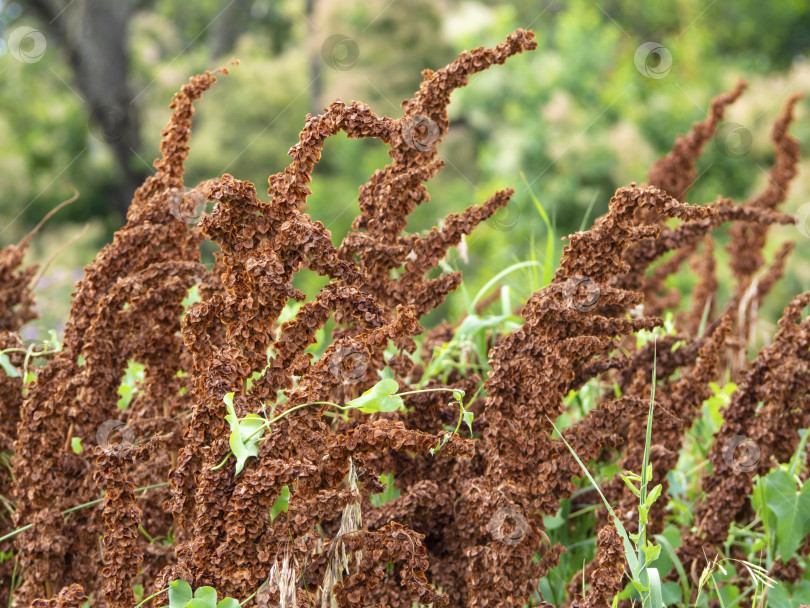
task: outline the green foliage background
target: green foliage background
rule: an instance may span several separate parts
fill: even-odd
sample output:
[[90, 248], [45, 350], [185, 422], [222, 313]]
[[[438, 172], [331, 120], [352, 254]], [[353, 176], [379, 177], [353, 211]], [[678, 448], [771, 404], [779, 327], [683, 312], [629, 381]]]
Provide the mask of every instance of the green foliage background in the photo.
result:
[[[432, 200], [414, 213], [411, 229], [426, 230], [447, 214], [482, 201], [499, 187], [516, 187], [514, 202], [468, 240], [466, 250], [449, 255], [448, 263], [465, 271], [467, 289], [473, 293], [497, 272], [516, 260], [543, 259], [545, 233], [520, 172], [557, 226], [557, 235], [571, 233], [604, 211], [615, 188], [645, 178], [647, 169], [691, 123], [704, 117], [711, 96], [729, 89], [740, 76], [750, 81], [749, 92], [729, 111], [728, 120], [743, 127], [709, 146], [699, 165], [700, 176], [689, 202], [709, 202], [721, 194], [741, 200], [763, 186], [772, 157], [768, 130], [790, 93], [810, 91], [810, 5], [800, 0], [777, 2], [706, 0], [536, 2], [532, 1], [321, 0], [313, 18], [305, 18], [305, 0], [257, 0], [231, 54], [214, 58], [207, 35], [223, 3], [213, 1], [156, 0], [144, 3], [130, 25], [129, 49], [135, 110], [140, 114], [142, 148], [137, 152], [144, 169], [155, 159], [171, 96], [193, 73], [228, 63], [232, 54], [242, 61], [198, 103], [186, 185], [226, 172], [254, 182], [263, 193], [268, 175], [282, 169], [307, 113], [321, 109], [335, 98], [364, 100], [378, 113], [401, 116], [399, 104], [419, 86], [421, 69], [442, 67], [461, 50], [499, 42], [517, 26], [535, 30], [540, 48], [471, 79], [469, 86], [453, 95], [451, 132], [439, 148], [448, 165], [430, 185]], [[4, 189], [0, 214], [0, 246], [16, 241], [75, 187], [81, 198], [51, 221], [37, 239], [33, 259], [48, 260], [88, 222], [91, 227], [57, 257], [39, 287], [44, 316], [40, 327], [56, 327], [65, 317], [71, 284], [123, 220], [107, 201], [121, 175], [109, 149], [88, 117], [59, 44], [50, 40], [45, 56], [37, 63], [23, 64], [6, 52], [0, 54], [0, 173]], [[312, 183], [311, 214], [325, 224], [339, 243], [356, 213], [357, 187], [388, 160], [385, 145], [338, 136], [328, 142]], [[810, 244], [794, 227], [775, 229], [778, 237], [798, 240], [787, 279], [776, 288], [763, 315], [763, 335], [789, 296], [810, 286], [806, 259]], [[662, 78], [646, 78], [633, 63], [637, 47], [650, 40], [663, 45], [672, 55], [671, 70]], [[345, 35], [357, 44], [358, 58], [349, 70], [332, 69], [321, 56], [321, 45], [333, 34]], [[39, 26], [21, 4], [0, 1], [2, 40], [19, 25]], [[792, 213], [810, 199], [806, 161], [784, 209]], [[807, 149], [810, 142], [806, 102], [801, 102], [792, 131]], [[458, 297], [432, 317], [454, 316], [464, 308]], [[319, 279], [304, 272], [300, 284], [311, 293], [319, 286]], [[675, 281], [686, 290], [694, 279], [686, 268]], [[320, 60], [320, 78], [313, 84], [308, 60]], [[515, 274], [513, 287], [518, 294], [527, 282]], [[718, 251], [723, 274], [725, 252]]]

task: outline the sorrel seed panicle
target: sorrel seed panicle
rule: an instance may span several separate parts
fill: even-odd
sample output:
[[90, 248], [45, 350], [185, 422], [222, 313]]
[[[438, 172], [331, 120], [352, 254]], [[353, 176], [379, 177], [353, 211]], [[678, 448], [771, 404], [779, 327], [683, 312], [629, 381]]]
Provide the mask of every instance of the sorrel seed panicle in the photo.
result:
[[[188, 189], [182, 182], [195, 103], [216, 80], [214, 72], [193, 77], [174, 98], [154, 174], [137, 190], [124, 226], [89, 266], [76, 288], [62, 346], [34, 357], [18, 333], [36, 315], [32, 287], [37, 268], [23, 266], [29, 238], [0, 252], [0, 348], [7, 359], [0, 374], [0, 450], [6, 457], [0, 475], [5, 514], [0, 521], [0, 597], [13, 597], [13, 606], [80, 608], [90, 597], [94, 606], [133, 608], [140, 599], [171, 587], [178, 592], [153, 602], [183, 606], [181, 589], [212, 586], [218, 600], [250, 598], [244, 606], [455, 606], [520, 607], [538, 599], [537, 584], [557, 563], [565, 547], [550, 543], [543, 524], [576, 489], [582, 470], [562, 437], [582, 461], [614, 461], [622, 470], [642, 470], [649, 403], [655, 373], [655, 411], [649, 456], [653, 483], [668, 488], [667, 474], [676, 464], [688, 431], [728, 365], [737, 384], [708, 455], [712, 468], [676, 556], [694, 578], [722, 549], [731, 525], [752, 520], [747, 502], [755, 477], [790, 459], [810, 421], [808, 370], [810, 321], [800, 317], [810, 293], [797, 296], [787, 307], [771, 342], [749, 363], [745, 354], [759, 304], [781, 276], [791, 245], [784, 245], [769, 264], [762, 255], [770, 224], [795, 222], [780, 210], [800, 159], [797, 141], [788, 134], [797, 97], [791, 98], [773, 129], [775, 160], [766, 189], [741, 204], [723, 197], [704, 205], [686, 204], [697, 159], [745, 84], [713, 99], [709, 114], [651, 168], [647, 184], [620, 188], [590, 230], [570, 235], [553, 281], [530, 296], [519, 313], [524, 323], [507, 334], [492, 334], [486, 378], [471, 364], [442, 378], [426, 377], [425, 363], [456, 331], [460, 320], [425, 332], [419, 321], [461, 284], [461, 273], [436, 271], [449, 249], [507, 204], [514, 191], [503, 189], [424, 234], [405, 233], [409, 215], [429, 198], [425, 184], [444, 167], [435, 147], [448, 131], [448, 98], [473, 75], [536, 46], [532, 32], [517, 30], [498, 46], [463, 53], [445, 69], [423, 72], [423, 82], [398, 119], [377, 115], [364, 103], [335, 101], [319, 116], [308, 116], [287, 168], [269, 178], [268, 202], [260, 200], [253, 185], [226, 174]], [[390, 147], [391, 161], [359, 189], [359, 215], [337, 248], [328, 230], [305, 212], [310, 181], [325, 140], [343, 131], [348, 138], [376, 138]], [[612, 516], [600, 510], [596, 558], [569, 583], [568, 606], [608, 607], [627, 582], [625, 548]], [[604, 397], [559, 437], [551, 424], [565, 411], [564, 396], [599, 378]], [[638, 529], [638, 498], [618, 476], [599, 488], [630, 533]], [[719, 303], [712, 231], [727, 227], [735, 286], [729, 302]], [[728, 444], [739, 436], [753, 439], [762, 451], [754, 466], [740, 467], [728, 458]], [[665, 280], [688, 262], [700, 278], [687, 303]], [[132, 360], [142, 365], [142, 378], [127, 409], [118, 408], [122, 379]], [[292, 285], [300, 270], [309, 269], [329, 280], [313, 300]], [[663, 312], [677, 308], [674, 330], [642, 345], [633, 334], [661, 326]], [[390, 472], [401, 495], [383, 504], [371, 497], [386, 490], [379, 477]], [[665, 526], [665, 499], [650, 508], [648, 536]], [[205, 238], [219, 245], [215, 265], [202, 265], [199, 247]], [[794, 559], [772, 575], [794, 581], [802, 575]], [[194, 207], [202, 200], [215, 204], [195, 222]], [[186, 308], [185, 300], [194, 286], [199, 300]], [[592, 491], [578, 500], [601, 504]], [[381, 378], [396, 384], [383, 395]]]

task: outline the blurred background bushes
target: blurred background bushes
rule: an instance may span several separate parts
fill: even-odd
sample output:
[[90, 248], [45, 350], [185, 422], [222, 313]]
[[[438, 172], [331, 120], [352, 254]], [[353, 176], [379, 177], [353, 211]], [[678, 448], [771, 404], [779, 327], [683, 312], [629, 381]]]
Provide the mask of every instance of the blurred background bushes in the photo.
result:
[[[545, 230], [528, 194], [527, 183], [557, 225], [557, 240], [604, 212], [616, 187], [645, 180], [647, 168], [695, 121], [704, 117], [710, 99], [744, 76], [751, 88], [728, 112], [728, 124], [703, 156], [690, 202], [707, 203], [721, 194], [741, 201], [764, 185], [772, 157], [769, 129], [791, 92], [810, 92], [810, 4], [799, 0], [765, 3], [752, 0], [571, 1], [331, 0], [115, 0], [0, 0], [0, 177], [4, 186], [0, 217], [0, 245], [15, 242], [76, 187], [81, 197], [52, 220], [37, 238], [33, 259], [44, 262], [59, 253], [39, 287], [44, 317], [39, 327], [58, 327], [66, 314], [72, 283], [119, 226], [133, 189], [151, 170], [172, 95], [192, 74], [241, 60], [198, 104], [185, 185], [227, 172], [254, 182], [263, 195], [268, 175], [283, 169], [308, 112], [318, 112], [334, 99], [361, 100], [379, 114], [401, 116], [400, 103], [419, 86], [421, 69], [442, 67], [464, 49], [499, 43], [517, 26], [535, 30], [540, 48], [476, 77], [452, 98], [450, 135], [439, 145], [447, 167], [430, 183], [431, 201], [416, 210], [410, 229], [426, 230], [446, 215], [486, 199], [496, 188], [516, 187], [514, 201], [447, 258], [450, 264], [465, 271], [465, 287], [472, 293], [511, 262], [543, 258]], [[387, 162], [387, 147], [375, 141], [350, 141], [341, 135], [328, 141], [313, 181], [310, 211], [340, 241], [356, 214], [357, 187]], [[763, 315], [763, 336], [788, 297], [810, 287], [809, 242], [793, 226], [775, 230], [771, 250], [785, 237], [799, 241], [786, 278], [774, 292]], [[810, 200], [807, 160], [784, 209], [791, 213]], [[810, 150], [806, 100], [801, 102], [791, 132]], [[13, 35], [20, 28], [34, 28], [46, 43], [43, 53], [31, 36], [19, 48]], [[465, 305], [460, 294], [439, 315], [457, 315]], [[639, 60], [638, 48], [649, 41], [664, 48]], [[687, 290], [694, 280], [686, 268], [674, 281]], [[305, 272], [301, 286], [312, 292], [321, 282]], [[527, 281], [513, 276], [515, 292], [526, 296]], [[718, 250], [722, 274], [726, 253]]]

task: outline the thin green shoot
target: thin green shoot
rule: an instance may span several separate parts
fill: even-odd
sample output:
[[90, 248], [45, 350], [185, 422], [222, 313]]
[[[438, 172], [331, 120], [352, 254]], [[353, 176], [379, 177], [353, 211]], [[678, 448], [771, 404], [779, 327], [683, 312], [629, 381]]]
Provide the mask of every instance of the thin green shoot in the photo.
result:
[[590, 473], [588, 469], [567, 441], [560, 430], [556, 426], [552, 420], [546, 416], [547, 419], [559, 436], [570, 452], [585, 476], [602, 499], [604, 505], [610, 515], [615, 526], [623, 541], [625, 552], [625, 557], [634, 577], [639, 571], [639, 563], [629, 536], [620, 520], [602, 492], [599, 486]]
[[[621, 476], [627, 484], [639, 498], [639, 534], [631, 536], [626, 531], [585, 465], [553, 422], [549, 421], [576, 461], [587, 478], [599, 494], [612, 518], [617, 531], [623, 539], [626, 560], [631, 572], [631, 581], [641, 596], [644, 608], [654, 607], [659, 608], [663, 605], [662, 585], [658, 569], [648, 567], [660, 554], [662, 548], [647, 542], [646, 535], [646, 526], [649, 509], [661, 494], [661, 485], [656, 486], [649, 494], [647, 488], [652, 475], [652, 468], [649, 462], [649, 456], [652, 437], [652, 424], [654, 411], [656, 374], [656, 357], [654, 352], [651, 398], [648, 414], [642, 472], [640, 476]], [[638, 489], [632, 484], [633, 478], [641, 481]]]
[[797, 474], [799, 467], [803, 462], [803, 456], [805, 452], [805, 447], [810, 436], [810, 429], [804, 429], [799, 444], [792, 457], [788, 473], [792, 478]]
[[704, 333], [711, 307], [712, 301], [712, 295], [710, 295], [704, 307], [701, 318], [698, 331], [698, 338], [702, 338]]
[[8, 511], [11, 516], [13, 516], [15, 511], [13, 504], [9, 499], [2, 495], [0, 495], [0, 501], [3, 505]]
[[155, 593], [144, 599], [139, 603], [135, 606], [135, 608], [139, 608], [149, 601], [168, 591], [169, 589], [170, 588], [165, 588]]
[[264, 586], [268, 584], [269, 580], [269, 578], [268, 577], [256, 591], [246, 598], [240, 602], [238, 603], [242, 606], [243, 606], [254, 598], [264, 587]]
[[[266, 429], [293, 412], [316, 405], [323, 405], [339, 409], [344, 415], [350, 411], [356, 410], [366, 413], [391, 412], [399, 410], [405, 407], [401, 397], [414, 394], [436, 392], [451, 392], [460, 409], [460, 415], [455, 434], [463, 421], [467, 424], [472, 435], [473, 413], [468, 411], [463, 404], [464, 390], [438, 387], [438, 388], [421, 389], [397, 393], [398, 383], [390, 378], [384, 378], [360, 396], [342, 405], [327, 401], [317, 401], [300, 404], [290, 408], [268, 420], [252, 413], [244, 418], [238, 418], [233, 409], [234, 393], [228, 393], [223, 398], [230, 413], [227, 418], [231, 426], [230, 449], [221, 462], [209, 470], [220, 470], [233, 455], [237, 456], [237, 474], [241, 471], [247, 458], [258, 454], [258, 443]], [[255, 429], [243, 436], [240, 424], [247, 420], [254, 424], [258, 423]], [[439, 450], [450, 437], [446, 436], [434, 450]]]
[[10, 588], [9, 601], [8, 608], [13, 608], [14, 593], [16, 589], [18, 569], [19, 564], [18, 560], [15, 555], [15, 559], [11, 579], [10, 584]]
[[639, 529], [637, 547], [640, 566], [640, 573], [641, 585], [635, 585], [639, 593], [646, 592], [643, 596], [643, 606], [663, 607], [662, 587], [658, 570], [647, 566], [660, 554], [661, 548], [648, 544], [646, 536], [646, 529], [649, 510], [660, 495], [661, 491], [661, 485], [656, 486], [648, 495], [648, 488], [652, 475], [652, 466], [650, 462], [650, 452], [652, 440], [652, 430], [655, 402], [655, 393], [657, 377], [657, 342], [654, 342], [654, 356], [651, 383], [651, 391], [646, 430], [645, 444], [639, 490]]
[[546, 243], [546, 251], [543, 270], [543, 284], [547, 285], [552, 282], [554, 270], [553, 266], [554, 252], [554, 242], [555, 230], [544, 208], [532, 190], [522, 170], [520, 175], [535, 206], [548, 231]]
[[579, 228], [579, 232], [584, 231], [589, 222], [590, 215], [594, 206], [600, 195], [600, 191], [597, 190], [591, 200], [586, 210]]
[[510, 266], [498, 273], [487, 282], [478, 292], [468, 307], [469, 311], [474, 311], [479, 301], [481, 300], [488, 290], [504, 277], [517, 270], [531, 266], [542, 266], [541, 262], [533, 261], [524, 261]]
[[726, 608], [724, 601], [723, 601], [721, 593], [713, 572], [710, 577], [711, 581], [715, 587], [717, 598], [720, 604], [721, 608]]
[[138, 528], [141, 533], [147, 540], [150, 544], [154, 544], [156, 539], [152, 537], [143, 526], [143, 525], [139, 523]]
[[[73, 512], [101, 503], [105, 499], [101, 498], [72, 507], [62, 511], [62, 515], [67, 515]], [[36, 524], [29, 524], [19, 528], [1, 537], [0, 538], [0, 542], [3, 542], [33, 528]], [[135, 492], [144, 492], [151, 489], [168, 486], [171, 482], [165, 482], [134, 489]]]

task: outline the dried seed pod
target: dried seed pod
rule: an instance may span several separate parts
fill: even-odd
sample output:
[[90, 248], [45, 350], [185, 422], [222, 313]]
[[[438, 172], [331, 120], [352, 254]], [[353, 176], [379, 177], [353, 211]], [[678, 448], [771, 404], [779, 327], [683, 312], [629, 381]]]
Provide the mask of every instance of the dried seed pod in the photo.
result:
[[[22, 422], [0, 424], [0, 450], [15, 439], [15, 523], [35, 525], [15, 539], [25, 576], [14, 606], [79, 607], [85, 592], [75, 583], [48, 600], [34, 599], [74, 581], [112, 606], [133, 608], [135, 582], [157, 592], [179, 577], [195, 587], [214, 585], [220, 598], [256, 595], [255, 604], [340, 606], [425, 604], [522, 608], [566, 549], [550, 542], [543, 524], [574, 491], [580, 468], [568, 447], [584, 460], [618, 454], [620, 466], [636, 471], [642, 466], [651, 383], [657, 385], [651, 445], [652, 482], [663, 486], [725, 356], [735, 353], [742, 378], [709, 457], [714, 470], [679, 555], [688, 568], [717, 551], [744, 506], [754, 476], [789, 458], [800, 441], [796, 429], [810, 426], [807, 368], [810, 357], [810, 320], [800, 318], [810, 294], [797, 297], [786, 310], [774, 341], [747, 367], [741, 354], [759, 303], [782, 274], [790, 245], [780, 248], [767, 274], [761, 252], [769, 224], [795, 221], [777, 210], [795, 173], [799, 147], [787, 133], [796, 99], [792, 98], [772, 131], [777, 156], [765, 191], [741, 205], [721, 197], [707, 206], [685, 205], [684, 198], [695, 177], [695, 162], [744, 84], [712, 101], [711, 110], [649, 173], [650, 185], [620, 187], [592, 229], [571, 235], [552, 283], [532, 294], [520, 312], [525, 323], [507, 335], [489, 337], [489, 373], [482, 386], [473, 362], [438, 378], [427, 378], [413, 360], [421, 317], [441, 304], [461, 280], [460, 273], [437, 274], [438, 265], [452, 247], [509, 201], [513, 190], [500, 190], [483, 203], [449, 215], [427, 234], [405, 233], [409, 215], [428, 198], [426, 183], [444, 167], [435, 147], [448, 132], [448, 99], [471, 75], [536, 46], [532, 33], [518, 29], [497, 47], [473, 49], [439, 71], [428, 70], [400, 119], [377, 115], [365, 104], [334, 102], [319, 116], [308, 116], [287, 168], [269, 178], [269, 202], [260, 201], [253, 185], [226, 174], [187, 190], [182, 179], [194, 102], [215, 81], [212, 73], [196, 76], [175, 98], [154, 175], [137, 191], [126, 224], [87, 270], [75, 296], [62, 350], [42, 371], [26, 397], [20, 379], [0, 376], [0, 412]], [[326, 140], [341, 132], [352, 138], [376, 138], [390, 147], [391, 162], [361, 187], [353, 229], [337, 248], [325, 227], [305, 213], [310, 181]], [[621, 589], [625, 566], [623, 544], [613, 523], [602, 518], [596, 559], [585, 568], [592, 586], [583, 599], [577, 581], [569, 585], [568, 606], [606, 608]], [[18, 344], [14, 332], [33, 315], [32, 269], [21, 269], [25, 241], [0, 252], [0, 321], [11, 325], [0, 337], [0, 348]], [[657, 316], [681, 301], [665, 282], [691, 258], [703, 276], [674, 333], [637, 347], [635, 333], [664, 325]], [[553, 423], [565, 410], [565, 396], [595, 378], [619, 388], [620, 398], [607, 391], [583, 417], [552, 439]], [[730, 221], [736, 290], [724, 307], [719, 303], [710, 231]], [[236, 471], [229, 456], [234, 419], [262, 413], [267, 419], [254, 455]], [[405, 408], [372, 413], [345, 406], [379, 382], [382, 373], [400, 394]], [[601, 488], [633, 530], [637, 498], [614, 479]], [[133, 361], [145, 370], [127, 410], [118, 410], [118, 389], [124, 370]], [[326, 278], [326, 285], [310, 300], [294, 284], [295, 275], [306, 268]], [[420, 345], [425, 358], [455, 335], [449, 322], [427, 332]], [[199, 265], [199, 245], [205, 236], [220, 248], [211, 270]], [[176, 537], [172, 548], [146, 542], [138, 524]], [[172, 487], [157, 490], [137, 508], [135, 487], [168, 480]], [[161, 440], [140, 448], [110, 440], [116, 431], [129, 440], [161, 433]], [[96, 498], [104, 489], [103, 509], [77, 510], [66, 520], [61, 510]], [[96, 464], [69, 449], [76, 436], [99, 454]], [[389, 474], [400, 497], [383, 505], [381, 474]], [[661, 530], [664, 501], [650, 508], [649, 534]], [[197, 283], [200, 297], [182, 319], [184, 296]], [[741, 441], [756, 447], [756, 458], [739, 461]], [[455, 434], [461, 397], [468, 429]], [[780, 570], [786, 578], [797, 576], [795, 563]], [[0, 467], [0, 495], [10, 481]], [[208, 200], [215, 203], [210, 213], [198, 214]], [[332, 338], [319, 338], [333, 322]], [[290, 301], [303, 303], [290, 315]]]
[[[63, 348], [39, 374], [23, 403], [13, 462], [16, 478], [13, 493], [18, 502], [13, 521], [19, 526], [39, 519], [54, 509], [61, 510], [95, 499], [98, 491], [91, 477], [94, 464], [70, 451], [71, 436], [83, 438], [87, 449], [106, 439], [105, 421], [116, 422], [120, 415], [117, 390], [128, 358], [150, 358], [150, 370], [165, 365], [176, 371], [180, 342], [172, 338], [179, 327], [182, 302], [198, 268], [200, 235], [173, 215], [170, 200], [173, 189], [182, 188], [183, 163], [187, 154], [193, 104], [216, 79], [210, 72], [193, 78], [172, 101], [173, 114], [161, 144], [162, 158], [154, 162], [157, 170], [136, 192], [125, 227], [117, 232], [113, 242], [102, 250], [79, 282], [66, 327]], [[22, 586], [15, 594], [15, 606], [25, 606], [52, 587], [76, 581], [92, 593], [102, 566], [98, 538], [104, 526], [96, 509], [78, 511], [68, 524], [60, 516], [50, 519], [56, 538], [70, 538], [67, 544], [52, 541], [41, 528], [26, 532], [15, 538], [19, 564], [26, 573]], [[163, 343], [159, 351], [152, 351], [153, 339]], [[80, 355], [93, 359], [81, 366]]]
[[665, 191], [679, 201], [684, 201], [684, 197], [697, 178], [695, 165], [705, 145], [715, 136], [718, 125], [723, 119], [726, 107], [736, 101], [748, 86], [741, 79], [732, 91], [718, 95], [711, 101], [708, 115], [703, 121], [693, 124], [689, 133], [678, 137], [672, 150], [653, 165], [648, 174], [648, 182]]

